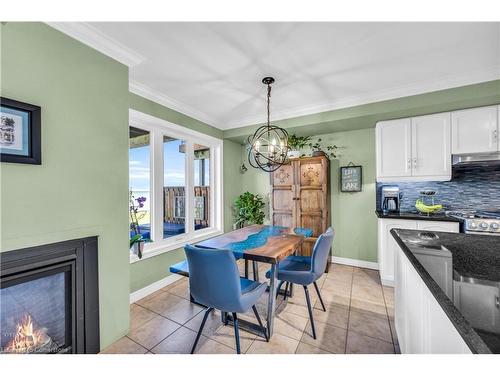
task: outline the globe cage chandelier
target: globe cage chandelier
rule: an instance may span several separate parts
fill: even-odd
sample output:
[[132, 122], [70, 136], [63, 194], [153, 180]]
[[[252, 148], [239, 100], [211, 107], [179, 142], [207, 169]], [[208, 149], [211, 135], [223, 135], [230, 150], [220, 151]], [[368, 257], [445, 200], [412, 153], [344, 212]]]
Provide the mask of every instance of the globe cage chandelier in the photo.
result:
[[248, 145], [248, 160], [250, 165], [255, 168], [259, 168], [267, 172], [274, 172], [284, 164], [287, 160], [287, 155], [290, 148], [288, 145], [288, 133], [282, 128], [270, 124], [270, 108], [271, 86], [275, 81], [273, 77], [265, 77], [262, 81], [267, 87], [267, 124], [259, 127], [253, 135], [248, 137], [247, 143]]

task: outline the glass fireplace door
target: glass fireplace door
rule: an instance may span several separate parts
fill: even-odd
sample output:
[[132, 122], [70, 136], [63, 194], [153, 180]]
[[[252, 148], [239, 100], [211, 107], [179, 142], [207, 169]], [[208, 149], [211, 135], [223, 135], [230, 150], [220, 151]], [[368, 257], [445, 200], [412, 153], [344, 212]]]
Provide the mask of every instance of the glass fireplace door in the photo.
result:
[[74, 298], [72, 294], [74, 282], [72, 278], [74, 263], [70, 263], [56, 265], [45, 269], [32, 271], [2, 279], [0, 294], [0, 353], [63, 353], [72, 351], [73, 324], [72, 322]]

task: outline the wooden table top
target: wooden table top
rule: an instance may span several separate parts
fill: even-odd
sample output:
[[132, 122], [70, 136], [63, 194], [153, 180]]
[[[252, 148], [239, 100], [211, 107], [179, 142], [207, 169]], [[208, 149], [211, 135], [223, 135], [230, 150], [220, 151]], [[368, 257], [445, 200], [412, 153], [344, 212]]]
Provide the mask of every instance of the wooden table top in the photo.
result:
[[241, 253], [244, 259], [252, 260], [274, 264], [284, 259], [295, 252], [303, 242], [304, 238], [303, 236], [295, 234], [293, 228], [276, 227], [267, 225], [252, 225], [198, 243], [195, 245], [210, 248], [229, 249], [237, 253]]

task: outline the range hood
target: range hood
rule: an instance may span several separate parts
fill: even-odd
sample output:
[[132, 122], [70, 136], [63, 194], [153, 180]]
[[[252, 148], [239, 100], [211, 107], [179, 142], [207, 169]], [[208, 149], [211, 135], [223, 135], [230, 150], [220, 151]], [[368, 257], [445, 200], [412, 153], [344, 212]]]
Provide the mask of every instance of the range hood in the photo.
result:
[[482, 153], [470, 154], [456, 155], [452, 155], [452, 163], [453, 167], [481, 166], [487, 166], [500, 165], [500, 152], [494, 152], [492, 153]]

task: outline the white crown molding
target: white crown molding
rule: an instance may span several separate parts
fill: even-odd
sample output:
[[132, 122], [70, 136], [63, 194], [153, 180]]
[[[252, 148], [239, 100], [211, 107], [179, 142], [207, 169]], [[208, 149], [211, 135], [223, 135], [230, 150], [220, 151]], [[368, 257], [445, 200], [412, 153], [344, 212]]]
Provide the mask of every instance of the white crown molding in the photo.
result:
[[135, 66], [146, 60], [146, 58], [115, 40], [88, 23], [84, 22], [47, 22], [48, 25], [89, 46], [129, 67]]
[[[475, 71], [460, 76], [446, 77], [428, 82], [419, 82], [388, 89], [365, 95], [354, 96], [333, 102], [327, 102], [315, 104], [302, 108], [272, 112], [272, 121], [276, 121], [309, 115], [361, 105], [426, 93], [494, 80], [500, 79], [500, 66], [495, 66], [490, 69]], [[258, 116], [248, 117], [240, 121], [227, 124], [223, 127], [223, 130], [229, 130], [263, 123], [265, 120], [264, 115]]]
[[152, 101], [188, 116], [221, 130], [223, 129], [217, 125], [218, 121], [186, 104], [180, 102], [162, 93], [134, 80], [129, 80], [129, 91]]

